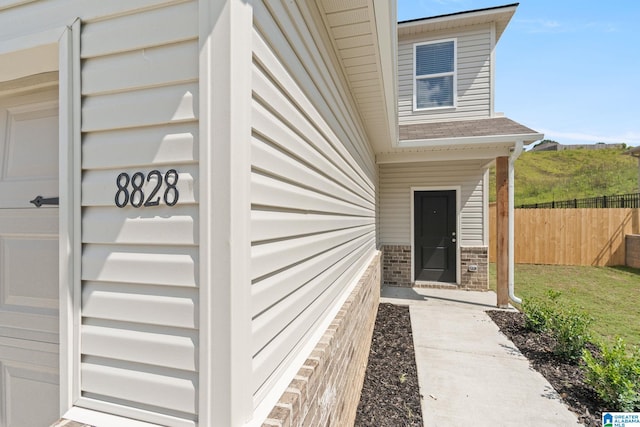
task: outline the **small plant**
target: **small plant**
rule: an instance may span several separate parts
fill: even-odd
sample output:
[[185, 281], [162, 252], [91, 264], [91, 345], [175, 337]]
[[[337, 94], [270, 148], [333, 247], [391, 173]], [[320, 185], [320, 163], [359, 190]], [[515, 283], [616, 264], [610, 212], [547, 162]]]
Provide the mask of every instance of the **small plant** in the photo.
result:
[[522, 305], [522, 309], [525, 317], [525, 328], [534, 332], [543, 332], [549, 330], [554, 317], [556, 316], [556, 310], [555, 306], [559, 297], [562, 294], [558, 291], [552, 290], [548, 290], [546, 299], [533, 298], [525, 300]]
[[406, 374], [404, 373], [403, 373], [399, 376], [399, 380], [400, 384], [404, 384], [406, 382], [407, 378]]
[[640, 349], [636, 347], [632, 351], [628, 351], [624, 341], [619, 337], [613, 345], [599, 344], [600, 355], [594, 357], [588, 350], [583, 350], [583, 359], [585, 363], [585, 372], [586, 382], [593, 387], [596, 392], [605, 403], [611, 406], [609, 410], [627, 412], [632, 412], [640, 409]]
[[572, 306], [561, 306], [558, 302], [561, 292], [553, 290], [548, 290], [546, 298], [525, 300], [522, 307], [525, 318], [525, 328], [535, 332], [547, 332], [555, 338], [556, 342], [554, 352], [565, 360], [572, 361], [579, 358], [586, 343], [590, 338], [589, 328], [593, 319], [585, 313]]
[[522, 305], [522, 309], [524, 314], [525, 324], [526, 329], [535, 332], [543, 332], [547, 330], [550, 322], [551, 314], [550, 308], [547, 303], [539, 299], [532, 298], [524, 301]]
[[593, 319], [585, 313], [573, 307], [569, 307], [563, 309], [555, 314], [551, 321], [550, 329], [552, 334], [556, 340], [556, 345], [554, 352], [566, 360], [575, 360], [580, 357], [586, 344], [590, 339], [590, 334], [589, 329]]
[[413, 412], [409, 406], [406, 402], [403, 402], [403, 405], [406, 412], [407, 418], [410, 421], [408, 422], [412, 422], [414, 417], [414, 416]]

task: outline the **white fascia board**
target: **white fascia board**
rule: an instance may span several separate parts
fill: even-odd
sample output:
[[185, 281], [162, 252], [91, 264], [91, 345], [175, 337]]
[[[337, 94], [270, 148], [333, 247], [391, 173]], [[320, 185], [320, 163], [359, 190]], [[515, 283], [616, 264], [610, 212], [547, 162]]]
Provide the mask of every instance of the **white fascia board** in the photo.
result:
[[522, 141], [526, 145], [541, 139], [545, 136], [539, 133], [531, 134], [494, 135], [484, 136], [453, 138], [417, 139], [418, 140], [400, 140], [398, 146], [401, 148], [420, 148], [418, 147], [431, 148], [441, 146], [447, 146], [447, 147], [463, 145], [488, 144], [513, 143], [517, 141]]
[[385, 106], [386, 118], [393, 147], [397, 145], [399, 129], [397, 110], [398, 95], [397, 88], [397, 20], [395, 3], [387, 0], [373, 0], [373, 11], [375, 16], [376, 32], [377, 38], [382, 81], [383, 93]]
[[495, 147], [447, 150], [404, 151], [384, 153], [377, 154], [376, 159], [377, 164], [403, 163], [422, 162], [459, 161], [468, 160], [485, 160], [485, 164], [490, 164], [496, 157], [509, 156], [512, 145], [504, 145]]
[[512, 17], [518, 7], [514, 4], [513, 6], [507, 7], [489, 8], [486, 10], [482, 10], [450, 14], [439, 17], [431, 18], [427, 18], [410, 22], [404, 22], [399, 24], [400, 29], [404, 29], [420, 26], [437, 24], [452, 21], [460, 21], [484, 17], [488, 18], [483, 22], [493, 22], [496, 16], [507, 13], [510, 13]]

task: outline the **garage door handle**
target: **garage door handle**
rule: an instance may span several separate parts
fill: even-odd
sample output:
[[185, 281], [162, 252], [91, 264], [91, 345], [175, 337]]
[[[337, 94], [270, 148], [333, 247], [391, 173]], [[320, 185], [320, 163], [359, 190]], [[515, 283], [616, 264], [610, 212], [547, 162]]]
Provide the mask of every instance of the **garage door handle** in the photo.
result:
[[34, 199], [29, 202], [35, 205], [35, 206], [39, 208], [43, 205], [59, 205], [59, 197], [45, 198], [39, 195]]

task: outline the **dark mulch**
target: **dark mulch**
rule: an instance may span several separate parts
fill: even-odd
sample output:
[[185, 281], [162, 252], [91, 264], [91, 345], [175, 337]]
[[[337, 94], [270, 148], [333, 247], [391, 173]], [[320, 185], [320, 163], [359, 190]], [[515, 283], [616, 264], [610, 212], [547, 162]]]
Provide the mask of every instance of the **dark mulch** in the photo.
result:
[[419, 389], [412, 334], [408, 307], [381, 303], [376, 318], [368, 364], [355, 424], [357, 426], [396, 427], [423, 426]]
[[[581, 422], [588, 427], [601, 427], [601, 413], [606, 410], [605, 405], [596, 394], [584, 381], [584, 374], [578, 362], [574, 364], [567, 363], [553, 353], [555, 342], [553, 338], [547, 334], [538, 333], [527, 330], [524, 325], [524, 315], [519, 312], [512, 312], [494, 310], [486, 312], [497, 325], [501, 331], [515, 344], [523, 355], [527, 358], [534, 369], [543, 375], [560, 395], [570, 410], [577, 414]], [[596, 351], [596, 347], [588, 346], [591, 351]]]
[[[357, 412], [356, 426], [400, 427], [423, 426], [421, 406], [411, 327], [408, 307], [381, 303], [378, 310], [365, 379]], [[545, 377], [562, 398], [570, 410], [577, 414], [580, 421], [587, 427], [601, 427], [601, 413], [607, 410], [605, 405], [585, 382], [581, 362], [567, 363], [552, 352], [556, 342], [550, 335], [526, 330], [524, 324], [524, 316], [521, 312], [493, 310], [486, 312], [500, 329], [516, 346], [529, 361], [532, 367]], [[589, 344], [588, 349], [594, 353], [597, 349]]]

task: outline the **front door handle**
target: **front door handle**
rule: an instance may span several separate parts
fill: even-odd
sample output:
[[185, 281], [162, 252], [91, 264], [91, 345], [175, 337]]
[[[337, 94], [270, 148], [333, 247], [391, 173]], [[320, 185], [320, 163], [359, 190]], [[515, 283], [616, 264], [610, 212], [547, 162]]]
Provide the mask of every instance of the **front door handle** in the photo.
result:
[[59, 205], [59, 197], [44, 198], [40, 195], [29, 202], [35, 205], [35, 206], [39, 208], [43, 205]]

